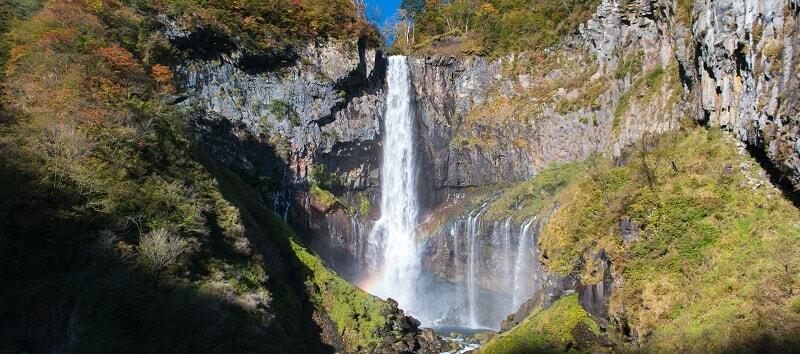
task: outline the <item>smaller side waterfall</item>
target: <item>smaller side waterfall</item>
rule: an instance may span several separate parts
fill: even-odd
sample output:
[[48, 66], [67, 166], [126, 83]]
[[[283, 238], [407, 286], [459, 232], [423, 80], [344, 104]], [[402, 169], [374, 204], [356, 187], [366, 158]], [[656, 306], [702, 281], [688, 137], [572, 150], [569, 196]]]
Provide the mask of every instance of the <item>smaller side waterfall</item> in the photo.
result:
[[485, 204], [468, 217], [467, 226], [468, 244], [469, 242], [467, 281], [469, 321], [469, 327], [478, 327], [477, 302], [477, 296], [476, 273], [475, 266], [477, 253], [482, 249], [478, 235], [480, 228], [480, 216], [485, 210]]
[[[514, 278], [506, 276], [512, 273], [514, 266], [512, 261], [511, 240], [511, 217], [507, 217], [500, 227], [497, 223], [495, 226], [495, 230], [499, 230], [499, 235], [502, 251], [502, 274], [506, 275], [505, 280], [506, 280], [505, 284], [506, 288], [514, 290]], [[508, 312], [513, 312], [514, 308], [512, 303]]]
[[436, 270], [447, 278], [433, 279], [419, 295], [420, 302], [429, 314], [433, 326], [451, 326], [473, 328], [496, 328], [505, 317], [542, 288], [541, 279], [547, 279], [538, 260], [537, 241], [541, 217], [530, 217], [517, 227], [511, 217], [489, 222], [484, 220], [489, 207], [487, 202], [472, 209], [465, 215], [456, 218], [433, 237], [438, 251], [447, 249], [448, 253], [431, 253], [434, 258], [448, 261]]
[[515, 264], [513, 278], [513, 289], [512, 308], [517, 308], [523, 299], [523, 294], [526, 287], [526, 278], [524, 275], [524, 265], [529, 262], [528, 253], [529, 248], [528, 235], [532, 223], [536, 221], [536, 217], [527, 219], [521, 226], [519, 236], [516, 256], [514, 263]]

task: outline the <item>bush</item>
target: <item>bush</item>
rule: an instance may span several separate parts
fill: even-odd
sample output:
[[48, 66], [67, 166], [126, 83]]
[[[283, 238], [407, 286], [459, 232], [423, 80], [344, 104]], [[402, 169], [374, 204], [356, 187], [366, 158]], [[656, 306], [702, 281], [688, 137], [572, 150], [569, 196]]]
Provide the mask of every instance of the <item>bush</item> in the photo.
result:
[[226, 1], [173, 0], [143, 1], [139, 0], [126, 0], [135, 6], [148, 12], [157, 13], [179, 18], [181, 23], [192, 29], [212, 30], [232, 40], [239, 48], [248, 53], [265, 54], [282, 54], [296, 47], [303, 47], [306, 42], [331, 38], [352, 40], [363, 39], [366, 44], [374, 47], [380, 45], [380, 35], [377, 29], [367, 21], [363, 8], [359, 7], [357, 2], [346, 0], [323, 0], [307, 1], [285, 0], [234, 2]]
[[157, 283], [160, 275], [167, 267], [177, 262], [180, 256], [186, 254], [189, 250], [189, 244], [185, 239], [171, 235], [166, 229], [155, 229], [142, 236], [137, 247], [138, 256], [140, 261], [148, 270], [153, 275], [154, 283]]
[[575, 333], [587, 332], [582, 337], [591, 337], [599, 333], [599, 327], [578, 302], [578, 296], [574, 294], [563, 297], [552, 304], [550, 308], [545, 309], [533, 314], [511, 330], [495, 337], [478, 349], [476, 353], [483, 354], [501, 353], [506, 354], [574, 352], [588, 352], [588, 346], [592, 343], [585, 343], [586, 338], [578, 338]]

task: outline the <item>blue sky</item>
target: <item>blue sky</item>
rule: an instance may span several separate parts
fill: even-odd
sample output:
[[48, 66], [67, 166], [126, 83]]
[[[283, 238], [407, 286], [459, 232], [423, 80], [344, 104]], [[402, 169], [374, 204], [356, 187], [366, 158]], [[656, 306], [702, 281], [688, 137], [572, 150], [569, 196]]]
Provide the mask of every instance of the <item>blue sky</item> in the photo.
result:
[[377, 25], [382, 25], [386, 18], [392, 16], [399, 7], [402, 0], [365, 0], [368, 10], [368, 14], [371, 15], [370, 10], [373, 8], [378, 8], [380, 13], [380, 17]]

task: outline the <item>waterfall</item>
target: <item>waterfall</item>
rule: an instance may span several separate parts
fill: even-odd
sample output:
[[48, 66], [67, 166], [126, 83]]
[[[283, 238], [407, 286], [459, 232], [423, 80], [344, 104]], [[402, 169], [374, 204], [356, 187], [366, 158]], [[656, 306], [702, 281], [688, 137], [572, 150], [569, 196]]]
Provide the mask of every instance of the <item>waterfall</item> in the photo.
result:
[[362, 260], [363, 247], [362, 232], [363, 226], [356, 216], [354, 215], [350, 217], [351, 223], [351, 231], [354, 235], [353, 246], [353, 254], [357, 262], [361, 262]]
[[402, 56], [391, 56], [388, 61], [388, 88], [381, 170], [381, 215], [369, 235], [370, 250], [378, 254], [377, 267], [381, 276], [368, 290], [381, 297], [392, 297], [405, 309], [413, 313], [417, 308], [417, 293], [416, 288], [420, 273], [420, 255], [416, 244], [415, 229], [417, 225], [418, 209], [413, 123], [410, 104], [410, 85], [406, 58]]
[[467, 221], [466, 230], [468, 241], [468, 253], [467, 286], [469, 325], [471, 327], [478, 327], [477, 308], [477, 298], [478, 292], [477, 287], [475, 266], [477, 253], [482, 251], [482, 246], [478, 234], [481, 230], [480, 217], [488, 204], [484, 204], [476, 210], [474, 215], [470, 214]]
[[513, 280], [513, 294], [512, 307], [516, 308], [524, 298], [526, 287], [526, 275], [524, 274], [525, 266], [529, 261], [527, 256], [528, 244], [528, 235], [530, 227], [536, 219], [535, 217], [526, 220], [521, 226], [515, 261]]
[[[512, 274], [513, 266], [511, 259], [511, 247], [510, 243], [511, 225], [511, 217], [506, 218], [500, 231], [501, 232], [500, 237], [502, 248], [502, 266], [503, 274], [506, 275]], [[506, 284], [513, 292], [514, 283], [514, 279], [508, 276], [506, 280]], [[513, 304], [511, 304], [511, 308], [509, 312], [513, 312]]]
[[[290, 191], [283, 192], [285, 191], [278, 190], [273, 194], [274, 198], [273, 203], [273, 213], [277, 215], [283, 219], [283, 221], [288, 221], [288, 214], [292, 206], [292, 197]], [[281, 206], [283, 208], [281, 211]]]
[[[453, 245], [453, 267], [456, 274], [460, 274], [461, 270], [460, 263], [460, 235], [460, 219], [456, 219], [450, 226], [449, 233], [452, 239]], [[463, 319], [460, 311], [458, 314], [458, 319], [459, 323], [463, 323]], [[463, 302], [456, 305], [457, 308], [463, 306]], [[458, 293], [463, 293], [460, 288]]]
[[[537, 217], [528, 218], [520, 227], [518, 238], [513, 235], [517, 230], [510, 217], [493, 223], [491, 237], [485, 237], [482, 220], [491, 201], [486, 201], [452, 223], [448, 229], [451, 245], [453, 273], [458, 281], [452, 282], [435, 272], [422, 272], [422, 254], [426, 248], [418, 244], [416, 232], [419, 215], [414, 128], [410, 95], [411, 91], [408, 66], [405, 56], [393, 56], [388, 59], [387, 78], [387, 103], [384, 122], [381, 176], [380, 217], [369, 231], [354, 218], [350, 221], [356, 244], [363, 244], [363, 249], [355, 248], [353, 253], [365, 263], [368, 276], [361, 285], [373, 294], [385, 298], [392, 297], [408, 313], [413, 315], [426, 325], [460, 326], [474, 328], [497, 325], [508, 312], [509, 307], [515, 308], [531, 294], [530, 286], [538, 284], [536, 264], [536, 249], [531, 247], [532, 229]], [[503, 257], [499, 261], [492, 257]], [[501, 279], [490, 278], [499, 275]]]

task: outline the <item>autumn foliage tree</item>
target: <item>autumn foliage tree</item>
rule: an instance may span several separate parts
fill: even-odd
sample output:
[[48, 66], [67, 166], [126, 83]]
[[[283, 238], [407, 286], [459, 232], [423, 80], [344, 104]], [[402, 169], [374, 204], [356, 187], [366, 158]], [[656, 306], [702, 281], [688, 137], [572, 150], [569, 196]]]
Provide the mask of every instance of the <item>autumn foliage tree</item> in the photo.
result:
[[167, 66], [159, 64], [151, 66], [151, 72], [153, 77], [161, 91], [168, 93], [174, 93], [176, 89], [172, 84], [173, 74], [171, 70]]

